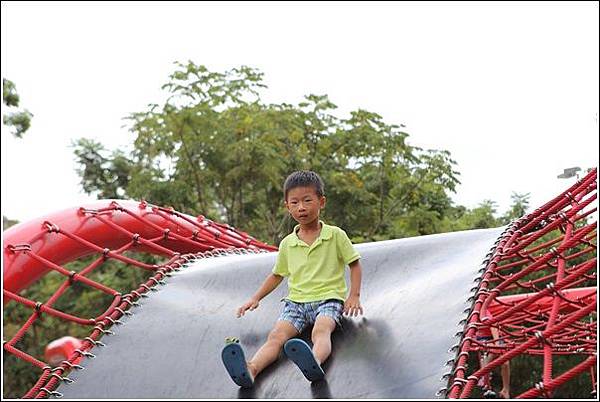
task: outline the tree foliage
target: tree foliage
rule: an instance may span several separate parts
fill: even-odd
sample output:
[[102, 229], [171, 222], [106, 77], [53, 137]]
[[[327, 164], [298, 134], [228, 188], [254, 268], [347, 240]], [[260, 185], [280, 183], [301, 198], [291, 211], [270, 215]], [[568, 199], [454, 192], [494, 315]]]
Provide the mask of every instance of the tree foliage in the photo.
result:
[[5, 230], [18, 223], [20, 223], [16, 220], [10, 219], [3, 215], [3, 230]]
[[[15, 137], [22, 138], [23, 134], [30, 128], [31, 122], [33, 115], [26, 109], [24, 110], [18, 110], [14, 112], [8, 112], [3, 117], [3, 124], [7, 126], [12, 127], [13, 131], [12, 132]], [[17, 93], [15, 84], [11, 81], [4, 78], [3, 81], [3, 103], [10, 108], [18, 108], [20, 100], [18, 93]]]
[[84, 191], [103, 197], [117, 197], [144, 199], [154, 204], [169, 205], [188, 213], [205, 215], [243, 229], [262, 239], [276, 243], [290, 231], [292, 223], [283, 207], [282, 182], [293, 170], [310, 169], [319, 172], [325, 181], [329, 207], [325, 207], [323, 219], [346, 229], [355, 240], [376, 240], [432, 233], [448, 230], [443, 220], [453, 208], [449, 195], [459, 182], [455, 162], [448, 151], [425, 149], [407, 144], [408, 134], [397, 125], [386, 123], [378, 113], [357, 109], [344, 119], [333, 114], [337, 106], [325, 95], [308, 95], [298, 104], [267, 104], [259, 98], [264, 85], [262, 73], [245, 65], [222, 73], [209, 71], [206, 67], [189, 62], [176, 64], [176, 69], [163, 87], [170, 95], [163, 105], [154, 104], [127, 117], [134, 137], [133, 148], [129, 155], [114, 151], [111, 155], [100, 143], [81, 138], [73, 144]]
[[[211, 72], [205, 66], [178, 62], [163, 89], [170, 95], [163, 104], [151, 104], [127, 117], [134, 144], [130, 150], [108, 150], [99, 142], [81, 137], [72, 143], [83, 190], [100, 198], [128, 198], [139, 199], [194, 215], [202, 214], [211, 219], [231, 224], [262, 240], [276, 244], [289, 232], [294, 224], [283, 207], [282, 183], [287, 175], [298, 169], [312, 169], [324, 178], [327, 203], [322, 215], [324, 221], [344, 228], [354, 242], [383, 240], [444, 232], [502, 226], [523, 215], [528, 207], [528, 194], [513, 194], [513, 204], [507, 213], [497, 218], [497, 205], [490, 199], [471, 209], [453, 203], [450, 196], [460, 182], [456, 164], [447, 150], [423, 149], [411, 143], [402, 125], [390, 124], [375, 112], [359, 109], [342, 118], [336, 114], [336, 105], [325, 95], [309, 94], [296, 105], [286, 103], [274, 104], [261, 101], [261, 93], [266, 87], [262, 72], [244, 65], [224, 72]], [[89, 335], [89, 329], [70, 325], [46, 316], [17, 346], [39, 357], [43, 356], [43, 349], [50, 341], [67, 334], [82, 338]], [[84, 317], [97, 316], [111, 302], [96, 291], [76, 285], [55, 305], [58, 309]], [[4, 397], [21, 397], [37, 378], [37, 371], [13, 356], [4, 354]], [[125, 293], [143, 281], [146, 273], [109, 260], [91, 278]], [[4, 309], [5, 338], [9, 338], [29, 316], [30, 310], [11, 302]], [[35, 300], [46, 301], [65, 278], [51, 272], [27, 291]], [[67, 269], [78, 271], [91, 262], [90, 258], [70, 263]], [[8, 102], [15, 102], [13, 92], [8, 91]]]
[[529, 206], [530, 193], [521, 194], [514, 192], [511, 196], [512, 203], [510, 209], [506, 213], [501, 219], [501, 220], [505, 225], [525, 215]]

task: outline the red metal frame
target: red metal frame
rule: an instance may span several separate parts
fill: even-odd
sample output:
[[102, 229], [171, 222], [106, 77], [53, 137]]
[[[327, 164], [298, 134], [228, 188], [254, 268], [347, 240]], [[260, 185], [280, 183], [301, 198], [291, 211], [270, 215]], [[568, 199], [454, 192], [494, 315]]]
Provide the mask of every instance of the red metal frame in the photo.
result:
[[[548, 397], [561, 385], [589, 369], [593, 393], [596, 388], [594, 371], [597, 351], [597, 324], [595, 316], [597, 286], [577, 288], [581, 283], [590, 282], [597, 283], [596, 269], [596, 221], [589, 222], [589, 217], [596, 212], [597, 169], [593, 169], [583, 178], [557, 197], [509, 226], [489, 255], [487, 265], [473, 299], [473, 306], [469, 314], [449, 379], [446, 395], [452, 398], [467, 398], [478, 381], [493, 370], [517, 356], [525, 354], [543, 356], [543, 375], [534, 387], [520, 394], [518, 398], [541, 396]], [[578, 354], [590, 357], [563, 373], [553, 373], [553, 355]], [[470, 351], [493, 352], [496, 358], [473, 372], [469, 372], [466, 362]], [[476, 331], [486, 328], [497, 328], [502, 345], [498, 340], [480, 341], [476, 340]], [[514, 294], [523, 290], [529, 290], [528, 294]], [[492, 317], [486, 317], [486, 311], [492, 312]]]
[[[138, 241], [135, 251], [166, 255], [171, 257], [178, 253], [182, 254], [200, 252], [217, 249], [240, 248], [258, 248], [275, 251], [277, 248], [255, 240], [245, 233], [225, 225], [211, 221], [201, 216], [197, 218], [165, 208], [153, 206], [144, 202], [117, 200], [103, 200], [83, 207], [66, 209], [53, 214], [11, 227], [4, 234], [4, 289], [16, 293], [30, 285], [48, 272], [50, 268], [40, 266], [39, 262], [18, 251], [29, 246], [33, 253], [58, 265], [62, 265], [88, 255], [97, 253], [105, 248], [112, 250], [119, 249], [133, 241], [135, 234]], [[63, 235], [48, 236], [58, 228]], [[75, 241], [73, 236], [90, 242]], [[97, 244], [101, 244], [103, 248], [99, 250]], [[127, 259], [126, 263], [134, 263]]]
[[[101, 343], [98, 338], [111, 332], [109, 328], [114, 324], [149, 291], [155, 290], [171, 272], [181, 269], [190, 259], [210, 257], [231, 253], [277, 251], [276, 247], [261, 242], [230, 226], [209, 220], [202, 216], [196, 218], [167, 208], [158, 207], [142, 202], [115, 200], [105, 200], [78, 208], [70, 208], [11, 228], [4, 233], [4, 273], [3, 302], [15, 301], [32, 309], [32, 314], [15, 335], [3, 344], [4, 350], [42, 370], [40, 378], [24, 397], [46, 397], [53, 394], [59, 382], [69, 380], [63, 376], [72, 369], [77, 369], [82, 356], [89, 355], [92, 348]], [[42, 314], [48, 314], [73, 323], [94, 327], [91, 334], [83, 340], [80, 348], [72, 351], [71, 355], [58, 366], [53, 368], [43, 361], [20, 350], [16, 346]], [[112, 296], [113, 300], [104, 313], [94, 318], [80, 318], [55, 309], [53, 305], [74, 282], [80, 282]], [[125, 295], [86, 277], [110, 258], [154, 273], [149, 279]], [[51, 270], [58, 272], [65, 277], [64, 282], [46, 302], [37, 302], [18, 294]], [[123, 255], [126, 250], [168, 256], [168, 261], [159, 265], [150, 265]], [[83, 257], [94, 254], [99, 256], [96, 260], [79, 272], [69, 271], [62, 265]]]
[[[4, 350], [42, 369], [42, 375], [25, 397], [46, 397], [51, 394], [64, 374], [76, 366], [77, 361], [98, 343], [98, 339], [141, 297], [160, 283], [171, 271], [180, 269], [191, 258], [239, 250], [260, 251], [277, 251], [276, 247], [265, 244], [232, 227], [208, 220], [202, 216], [195, 218], [170, 209], [153, 206], [143, 202], [105, 200], [78, 208], [72, 208], [10, 228], [4, 234], [4, 301], [13, 300], [31, 308], [32, 315], [14, 337], [4, 344]], [[566, 191], [537, 210], [513, 223], [501, 237], [489, 257], [475, 294], [448, 384], [446, 395], [452, 398], [469, 396], [478, 379], [505, 362], [520, 354], [543, 354], [545, 359], [544, 376], [537, 385], [519, 397], [549, 396], [555, 388], [590, 368], [594, 390], [596, 386], [594, 371], [597, 351], [596, 322], [582, 322], [596, 307], [596, 287], [576, 288], [581, 283], [596, 279], [596, 273], [589, 273], [596, 267], [596, 222], [576, 225], [597, 210], [590, 207], [596, 199], [596, 169]], [[15, 345], [42, 314], [49, 314], [83, 325], [93, 326], [92, 334], [83, 341], [83, 345], [58, 367], [52, 368], [46, 363], [17, 349]], [[113, 296], [113, 301], [104, 313], [94, 319], [83, 319], [55, 310], [52, 306], [73, 282], [80, 282]], [[153, 272], [153, 276], [125, 295], [87, 278], [88, 274], [110, 258]], [[43, 303], [24, 298], [19, 293], [52, 269], [65, 276], [65, 281], [52, 297]], [[565, 353], [580, 353], [590, 355], [587, 360], [553, 378], [552, 355]], [[493, 351], [498, 357], [472, 374], [467, 375], [466, 360], [469, 352], [476, 350]], [[505, 344], [501, 347], [476, 341], [474, 337], [476, 330], [484, 326], [497, 328]], [[160, 265], [148, 265], [122, 254], [132, 250], [167, 256], [169, 261]], [[62, 265], [93, 253], [99, 258], [80, 272], [69, 272]], [[526, 281], [528, 275], [549, 267], [557, 269], [552, 274]], [[543, 244], [537, 244], [543, 236], [559, 230], [563, 234]], [[490, 310], [493, 318], [485, 319], [481, 312]], [[528, 294], [512, 294], [519, 289], [529, 289]], [[571, 263], [576, 258], [584, 258], [584, 262]], [[549, 282], [543, 289], [537, 286]]]

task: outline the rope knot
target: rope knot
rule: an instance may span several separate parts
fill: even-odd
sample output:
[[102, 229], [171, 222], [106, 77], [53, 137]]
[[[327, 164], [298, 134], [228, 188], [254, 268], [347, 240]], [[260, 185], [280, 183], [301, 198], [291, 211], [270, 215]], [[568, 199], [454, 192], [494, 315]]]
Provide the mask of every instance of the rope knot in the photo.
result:
[[45, 226], [49, 233], [50, 233], [54, 232], [59, 233], [60, 231], [59, 227], [55, 224], [52, 223], [48, 221], [43, 222], [43, 226]]
[[30, 244], [22, 243], [21, 244], [11, 245], [6, 246], [11, 253], [15, 253], [18, 251], [31, 251], [31, 246]]

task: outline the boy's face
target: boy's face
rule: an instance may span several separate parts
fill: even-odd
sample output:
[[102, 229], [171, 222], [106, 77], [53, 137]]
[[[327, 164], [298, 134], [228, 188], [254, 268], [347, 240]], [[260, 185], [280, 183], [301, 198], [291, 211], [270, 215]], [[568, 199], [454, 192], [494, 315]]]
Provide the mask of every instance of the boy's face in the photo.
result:
[[292, 217], [299, 223], [305, 225], [310, 223], [319, 218], [320, 209], [324, 207], [326, 200], [324, 196], [319, 197], [314, 186], [309, 186], [307, 187], [296, 187], [289, 190], [285, 204]]

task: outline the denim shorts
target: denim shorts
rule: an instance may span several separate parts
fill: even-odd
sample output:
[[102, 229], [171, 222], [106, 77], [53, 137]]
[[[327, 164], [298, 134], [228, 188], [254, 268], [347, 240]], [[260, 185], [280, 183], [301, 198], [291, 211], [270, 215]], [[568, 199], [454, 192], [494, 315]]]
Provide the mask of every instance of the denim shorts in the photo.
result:
[[344, 305], [342, 301], [337, 299], [330, 299], [322, 301], [309, 302], [305, 303], [299, 303], [284, 299], [285, 305], [279, 317], [279, 321], [286, 321], [292, 324], [298, 331], [300, 333], [309, 325], [314, 324], [318, 316], [326, 316], [331, 317], [339, 326], [343, 310]]

